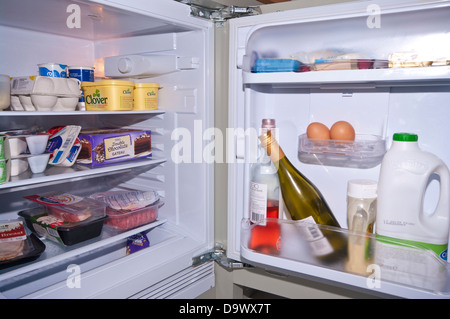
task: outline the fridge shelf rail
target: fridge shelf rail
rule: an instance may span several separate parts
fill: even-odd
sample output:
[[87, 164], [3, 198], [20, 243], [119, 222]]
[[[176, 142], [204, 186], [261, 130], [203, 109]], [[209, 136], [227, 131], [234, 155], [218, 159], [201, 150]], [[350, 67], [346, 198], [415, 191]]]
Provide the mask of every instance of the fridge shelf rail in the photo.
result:
[[[279, 268], [324, 280], [332, 282], [345, 283], [358, 289], [370, 290], [371, 294], [390, 295], [409, 298], [450, 298], [450, 268], [447, 263], [431, 250], [419, 245], [409, 245], [402, 241], [398, 241], [393, 238], [381, 237], [373, 234], [354, 232], [342, 228], [313, 224], [301, 221], [274, 219], [266, 219], [257, 224], [253, 224], [247, 219], [243, 219], [241, 223], [241, 252], [245, 260], [251, 260], [250, 265], [261, 264], [271, 265], [275, 271]], [[305, 234], [304, 227], [311, 227], [322, 232], [331, 242], [338, 237], [342, 239], [347, 247], [337, 251], [328, 259], [314, 256], [314, 238]]]
[[432, 66], [430, 67], [392, 68], [380, 69], [341, 70], [321, 71], [299, 72], [281, 72], [259, 73], [243, 72], [244, 84], [272, 84], [273, 86], [288, 87], [313, 87], [342, 86], [352, 84], [362, 88], [383, 87], [387, 86], [422, 85], [449, 85], [450, 79], [450, 66]]
[[31, 185], [55, 182], [63, 180], [75, 180], [80, 178], [93, 177], [106, 174], [110, 174], [122, 171], [140, 168], [144, 168], [149, 169], [165, 162], [166, 158], [148, 158], [137, 159], [125, 162], [114, 164], [110, 164], [96, 168], [92, 168], [86, 165], [76, 164], [70, 167], [63, 167], [53, 166], [46, 169], [43, 173], [37, 174], [33, 174], [29, 171], [23, 173], [16, 176], [11, 176], [10, 181], [0, 184], [0, 191], [2, 190], [21, 187], [27, 187]]

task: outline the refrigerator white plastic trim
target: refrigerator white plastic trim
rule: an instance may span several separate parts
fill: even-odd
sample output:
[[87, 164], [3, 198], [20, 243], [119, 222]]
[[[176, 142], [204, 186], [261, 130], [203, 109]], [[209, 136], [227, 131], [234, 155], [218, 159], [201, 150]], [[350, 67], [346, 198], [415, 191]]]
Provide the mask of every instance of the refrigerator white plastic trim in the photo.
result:
[[[294, 21], [299, 22], [324, 21], [328, 19], [340, 19], [367, 15], [367, 7], [371, 4], [375, 4], [381, 7], [384, 13], [393, 13], [450, 6], [448, 1], [423, 1], [419, 0], [409, 1], [401, 1], [366, 1], [354, 2], [308, 8], [233, 19], [229, 21], [230, 46], [229, 57], [230, 70], [229, 83], [229, 127], [234, 128], [248, 126], [249, 118], [241, 119], [244, 114], [239, 108], [244, 108], [245, 102], [244, 92], [242, 88], [243, 80], [252, 83], [279, 83], [287, 85], [292, 81], [303, 85], [308, 82], [297, 81], [294, 74], [284, 75], [247, 74], [244, 76], [241, 68], [246, 42], [254, 31], [266, 26], [289, 24]], [[242, 195], [245, 191], [244, 186], [238, 183], [237, 176], [243, 165], [236, 162], [228, 165], [228, 211], [228, 241], [227, 256], [233, 259], [243, 261], [276, 271], [317, 280], [327, 280], [341, 286], [354, 287], [366, 289], [366, 278], [342, 272], [266, 255], [241, 250], [239, 233], [241, 219], [244, 212], [239, 212], [240, 208], [245, 209], [247, 203], [242, 203]], [[411, 298], [431, 298], [448, 297], [393, 283], [383, 283], [379, 293]], [[431, 71], [418, 69], [411, 72], [419, 80], [426, 78], [430, 75], [439, 80], [448, 80], [448, 66]], [[401, 81], [406, 80], [408, 71], [401, 71], [393, 73], [396, 80]], [[321, 80], [310, 74], [309, 81], [317, 85]], [[360, 82], [366, 80], [364, 72], [360, 72], [361, 76], [356, 78], [354, 82]], [[370, 80], [380, 81], [386, 74], [380, 74]], [[339, 72], [332, 78], [330, 82], [338, 83]], [[231, 145], [227, 152], [233, 153], [235, 145]], [[269, 81], [266, 77], [272, 77]]]

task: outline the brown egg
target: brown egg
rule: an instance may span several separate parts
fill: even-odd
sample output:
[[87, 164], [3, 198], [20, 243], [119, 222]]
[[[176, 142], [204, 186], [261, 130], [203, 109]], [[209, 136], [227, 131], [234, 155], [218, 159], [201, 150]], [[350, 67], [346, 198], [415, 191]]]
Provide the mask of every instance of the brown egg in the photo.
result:
[[307, 130], [307, 137], [311, 139], [330, 139], [330, 132], [327, 126], [321, 123], [317, 122], [313, 122], [308, 125]]
[[331, 139], [336, 140], [354, 141], [355, 139], [355, 131], [352, 125], [349, 123], [345, 121], [339, 121], [335, 123], [334, 123], [330, 130], [330, 135]]

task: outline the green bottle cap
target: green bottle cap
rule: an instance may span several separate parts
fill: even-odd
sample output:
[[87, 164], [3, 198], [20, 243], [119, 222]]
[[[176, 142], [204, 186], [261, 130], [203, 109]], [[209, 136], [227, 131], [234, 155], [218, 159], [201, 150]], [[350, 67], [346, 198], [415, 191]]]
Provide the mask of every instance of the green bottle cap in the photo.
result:
[[417, 134], [405, 133], [394, 133], [393, 138], [394, 141], [414, 142], [418, 141], [418, 136]]

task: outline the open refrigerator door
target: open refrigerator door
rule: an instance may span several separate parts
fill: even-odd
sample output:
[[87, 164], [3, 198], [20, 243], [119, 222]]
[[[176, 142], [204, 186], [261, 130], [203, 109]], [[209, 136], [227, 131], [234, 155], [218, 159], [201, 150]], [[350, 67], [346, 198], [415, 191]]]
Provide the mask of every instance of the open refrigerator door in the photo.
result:
[[[375, 233], [353, 232], [348, 229], [347, 214], [347, 187], [349, 180], [364, 179], [378, 181], [382, 159], [391, 146], [393, 133], [413, 131], [419, 134], [422, 148], [437, 155], [449, 166], [450, 162], [445, 119], [450, 118], [448, 108], [450, 76], [447, 16], [450, 11], [450, 3], [439, 1], [379, 1], [330, 5], [230, 20], [229, 126], [235, 133], [227, 150], [233, 160], [228, 166], [229, 193], [228, 208], [228, 257], [275, 272], [300, 277], [373, 295], [413, 298], [448, 298], [450, 294], [448, 262], [425, 247], [408, 247], [381, 240]], [[274, 119], [277, 124], [277, 139], [287, 157], [322, 193], [342, 228], [318, 225], [311, 228], [342, 234], [347, 240], [347, 249], [335, 262], [324, 262], [312, 256], [307, 239], [300, 234], [299, 221], [293, 221], [287, 212], [280, 209], [279, 219], [265, 220], [263, 225], [252, 223], [249, 214], [250, 192], [250, 168], [258, 146], [258, 132], [262, 119]], [[305, 134], [310, 123], [319, 122], [330, 128], [337, 121], [346, 121], [354, 127], [356, 138], [352, 142], [312, 139]], [[432, 212], [444, 187], [430, 180], [423, 202], [424, 209]], [[264, 249], [254, 243], [259, 240], [263, 243]], [[427, 21], [426, 27], [421, 24], [417, 21]]]
[[[2, 72], [12, 78], [11, 107], [3, 110], [0, 119], [1, 132], [20, 131], [22, 135], [7, 135], [6, 142], [18, 153], [28, 152], [24, 136], [31, 132], [52, 130], [49, 138], [56, 141], [56, 136], [74, 147], [80, 142], [79, 161], [70, 160], [70, 148], [60, 143], [52, 157], [67, 161], [45, 165], [42, 172], [29, 171], [25, 158], [7, 156], [5, 161], [14, 162], [15, 171], [0, 184], [0, 221], [21, 218], [29, 234], [45, 245], [33, 259], [14, 264], [3, 262], [0, 272], [0, 293], [7, 298], [166, 298], [195, 297], [215, 285], [212, 263], [193, 268], [191, 258], [213, 247], [213, 166], [202, 158], [194, 157], [193, 147], [202, 149], [210, 142], [202, 137], [202, 132], [213, 125], [213, 23], [190, 17], [189, 7], [173, 1], [41, 1], [6, 1], [1, 3], [0, 30], [2, 41]], [[65, 91], [53, 92], [56, 83], [72, 80], [60, 78], [57, 68], [62, 65], [94, 70], [94, 78], [75, 84], [75, 104], [64, 99], [74, 98]], [[86, 234], [85, 222], [90, 220], [94, 205], [100, 230]], [[149, 105], [133, 105], [132, 91], [153, 99]], [[21, 83], [43, 83], [43, 91], [19, 91]], [[133, 196], [145, 201], [145, 208], [138, 207], [129, 199]], [[37, 64], [56, 61], [41, 74]], [[75, 203], [77, 213], [72, 216], [71, 206], [66, 205], [69, 197]], [[54, 218], [70, 218], [77, 227]], [[81, 91], [85, 92], [83, 105], [77, 104]], [[157, 83], [156, 92], [146, 89], [149, 84]], [[118, 199], [110, 195], [118, 195], [125, 206], [117, 205]], [[52, 216], [44, 219], [38, 217], [47, 212]], [[93, 83], [98, 85], [89, 91]]]

